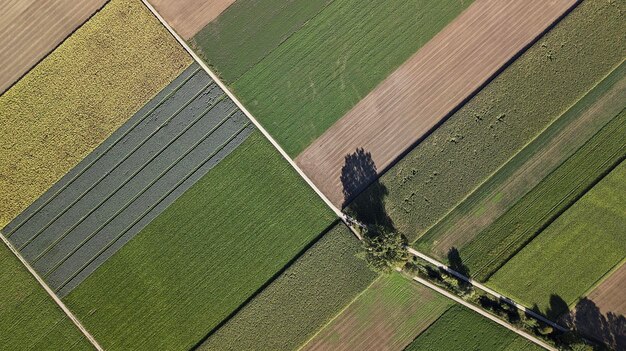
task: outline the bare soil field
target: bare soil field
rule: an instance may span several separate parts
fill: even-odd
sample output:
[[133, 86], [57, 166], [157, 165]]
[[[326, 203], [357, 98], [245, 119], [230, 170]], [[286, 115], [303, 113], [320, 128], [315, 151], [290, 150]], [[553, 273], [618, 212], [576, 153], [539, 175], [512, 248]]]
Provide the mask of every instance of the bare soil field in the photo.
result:
[[179, 0], [175, 1], [169, 0], [150, 0], [150, 2], [164, 18], [176, 31], [180, 35], [187, 40], [191, 38], [204, 27], [216, 18], [236, 0]]
[[325, 327], [304, 346], [301, 350], [403, 350], [419, 334], [427, 328], [454, 303], [424, 286], [416, 284], [397, 273], [390, 276], [382, 276], [339, 315]]
[[5, 0], [0, 3], [0, 63], [0, 94], [7, 89], [51, 51], [96, 11], [102, 7], [108, 0], [88, 0], [84, 1], [64, 0], [39, 1], [35, 0]]
[[362, 177], [357, 184], [350, 184], [350, 194], [344, 195], [341, 174], [347, 156], [354, 153], [358, 147], [370, 152], [378, 175], [382, 172], [409, 148], [415, 144], [478, 90], [565, 13], [576, 4], [576, 0], [558, 0], [547, 2], [539, 0], [525, 1], [519, 0], [504, 2], [493, 0], [479, 0], [473, 4], [383, 82], [296, 158], [298, 164], [334, 204], [342, 207], [356, 194], [374, 180], [372, 176]]
[[626, 107], [626, 61], [616, 69], [577, 103], [567, 111], [549, 127], [515, 156], [486, 182], [417, 241], [419, 248], [427, 251], [443, 260], [452, 247], [460, 248], [472, 240], [483, 230], [488, 227], [545, 178], [549, 174], [563, 163], [603, 127]]
[[622, 264], [621, 266], [599, 285], [587, 296], [589, 300], [593, 301], [599, 309], [602, 314], [606, 314], [610, 312], [620, 315], [626, 316], [626, 297], [623, 295], [626, 290], [626, 264]]

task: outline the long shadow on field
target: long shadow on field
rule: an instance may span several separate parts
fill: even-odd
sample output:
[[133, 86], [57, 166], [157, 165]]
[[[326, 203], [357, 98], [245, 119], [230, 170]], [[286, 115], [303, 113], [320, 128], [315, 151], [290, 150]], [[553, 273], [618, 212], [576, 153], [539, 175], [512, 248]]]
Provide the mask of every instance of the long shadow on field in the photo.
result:
[[384, 204], [384, 199], [388, 193], [387, 188], [379, 182], [377, 168], [372, 158], [371, 153], [366, 151], [362, 148], [357, 148], [355, 152], [345, 156], [345, 161], [340, 178], [343, 188], [344, 201], [343, 206], [349, 205], [346, 212], [361, 222], [368, 225], [378, 225], [395, 232], [393, 223], [391, 219], [387, 214]]
[[583, 298], [576, 306], [574, 310], [566, 318], [566, 324], [570, 327], [589, 338], [597, 340], [613, 350], [626, 350], [626, 318], [622, 315], [618, 315], [610, 311], [606, 315], [602, 314], [596, 304], [587, 298]]

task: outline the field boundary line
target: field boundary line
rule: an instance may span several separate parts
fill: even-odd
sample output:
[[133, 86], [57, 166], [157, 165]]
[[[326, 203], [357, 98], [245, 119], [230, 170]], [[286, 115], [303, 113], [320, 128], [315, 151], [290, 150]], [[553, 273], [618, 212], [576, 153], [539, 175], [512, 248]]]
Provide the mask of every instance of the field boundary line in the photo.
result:
[[548, 319], [542, 315], [511, 299], [466, 276], [459, 273], [442, 263], [410, 247], [406, 247], [409, 253], [430, 263], [462, 280], [483, 291], [501, 300], [502, 300], [537, 319], [563, 332], [569, 331], [570, 330]]
[[503, 321], [478, 307], [469, 303], [441, 288], [431, 283], [424, 279], [414, 276], [411, 279], [429, 288], [466, 307], [496, 323], [512, 331], [530, 341], [548, 350], [557, 351], [557, 349], [553, 347], [533, 336]]
[[4, 236], [0, 231], [0, 237], [4, 243], [26, 268], [37, 281], [39, 284], [53, 300], [57, 305], [80, 331], [83, 335], [92, 345], [96, 350], [100, 351], [104, 350], [97, 341], [82, 324], [80, 321], [69, 309], [34, 270], [9, 241]]
[[626, 257], [625, 257], [615, 265], [607, 271], [600, 277], [578, 298], [576, 302], [574, 302], [570, 308], [575, 307], [578, 302], [583, 298], [588, 296], [601, 285], [604, 281], [608, 279], [621, 268], [626, 264]]
[[246, 116], [265, 137], [278, 151], [281, 155], [326, 204], [343, 222], [347, 224], [345, 214], [330, 201], [315, 185], [310, 179], [297, 165], [259, 122], [245, 107], [222, 81], [195, 52], [169, 24], [151, 4], [146, 0], [141, 0], [142, 2], [162, 24], [178, 42], [188, 53], [204, 70]]

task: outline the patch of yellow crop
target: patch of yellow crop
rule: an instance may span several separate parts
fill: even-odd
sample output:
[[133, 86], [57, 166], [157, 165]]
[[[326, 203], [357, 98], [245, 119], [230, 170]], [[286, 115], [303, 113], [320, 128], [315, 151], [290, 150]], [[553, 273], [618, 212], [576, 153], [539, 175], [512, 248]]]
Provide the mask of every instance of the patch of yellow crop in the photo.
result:
[[167, 31], [140, 1], [129, 0], [113, 0], [71, 36], [0, 98], [0, 229], [4, 226], [79, 162], [189, 65], [192, 60]]

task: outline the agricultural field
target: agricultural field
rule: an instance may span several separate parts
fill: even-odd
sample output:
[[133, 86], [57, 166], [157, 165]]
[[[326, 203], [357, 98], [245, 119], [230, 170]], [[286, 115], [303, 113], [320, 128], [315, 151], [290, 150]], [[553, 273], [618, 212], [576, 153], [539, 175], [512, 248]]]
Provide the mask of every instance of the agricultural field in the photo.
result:
[[[302, 152], [295, 160], [316, 185], [336, 206], [340, 207], [348, 203], [407, 151], [431, 131], [444, 121], [446, 117], [467, 100], [565, 13], [576, 4], [577, 0], [565, 0], [546, 2], [542, 0], [521, 0], [515, 1], [479, 0], [474, 3], [419, 50]], [[358, 182], [346, 183], [345, 177], [346, 167], [350, 165], [347, 156], [353, 154], [359, 147], [369, 153], [377, 172], [368, 172], [370, 176], [359, 177]]]
[[625, 18], [621, 15], [626, 9], [621, 2], [585, 1], [580, 4], [535, 44], [523, 54], [380, 178], [380, 184], [365, 191], [361, 196], [368, 199], [382, 186], [388, 191], [384, 199], [385, 210], [397, 229], [413, 240], [422, 235], [482, 183], [606, 76], [626, 58], [626, 38], [622, 35]]
[[407, 351], [430, 350], [452, 351], [457, 350], [485, 350], [520, 351], [543, 350], [542, 348], [526, 340], [514, 333], [460, 305], [455, 305], [449, 309], [435, 322], [415, 339], [405, 350]]
[[535, 305], [549, 316], [556, 317], [567, 311], [571, 307], [609, 271], [626, 258], [626, 213], [624, 209], [626, 205], [626, 161], [624, 161], [596, 185], [571, 207], [561, 215], [501, 268], [488, 280], [488, 285], [496, 290], [529, 306]]
[[77, 2], [70, 0], [37, 1], [33, 0], [14, 0], [0, 2], [0, 57], [0, 94], [4, 93], [9, 87], [25, 74], [106, 3], [107, 0], [93, 0]]
[[41, 197], [2, 230], [20, 252], [56, 292], [63, 297], [110, 257], [176, 199], [246, 139], [255, 130], [249, 120], [198, 65], [194, 64], [185, 71]]
[[620, 267], [612, 273], [588, 294], [588, 299], [594, 302], [602, 314], [607, 314], [611, 312], [617, 315], [622, 315], [626, 316], [626, 300], [623, 296], [623, 292], [626, 291], [626, 264], [622, 263]]
[[0, 228], [5, 225], [34, 201], [77, 164], [189, 65], [191, 59], [142, 3], [130, 0], [112, 0], [10, 89], [0, 96], [0, 199]]
[[[424, 45], [468, 6], [472, 1], [446, 0], [419, 0], [397, 1], [391, 6], [386, 2], [364, 2], [357, 0], [335, 0], [326, 7], [235, 81], [231, 85], [235, 93], [246, 107], [281, 145], [290, 156], [295, 157], [354, 106], [390, 74]], [[212, 62], [208, 62], [221, 72], [219, 62]]]
[[42, 350], [93, 350], [91, 345], [45, 291], [4, 243], [0, 243], [0, 288], [0, 349], [7, 350], [23, 349]]
[[[207, 61], [226, 83], [234, 83], [246, 72], [263, 59], [292, 35], [299, 30], [334, 0], [258, 0], [253, 2], [247, 1], [234, 2], [227, 10], [197, 33], [189, 42], [203, 58]], [[177, 2], [176, 7], [183, 11], [182, 7]]]
[[475, 279], [485, 281], [530, 241], [555, 220], [608, 173], [626, 158], [626, 141], [623, 137], [626, 133], [626, 109], [624, 109], [572, 156], [521, 199], [508, 211], [480, 234], [471, 242], [459, 250], [461, 257]]
[[334, 215], [260, 133], [255, 131], [238, 147], [188, 190], [64, 299], [104, 348], [111, 350], [189, 349], [201, 340], [277, 275], [281, 269], [303, 250], [335, 221]]
[[[624, 62], [595, 87], [503, 166], [461, 203], [422, 236], [414, 245], [421, 251], [443, 260], [451, 248], [461, 249], [466, 245], [477, 246], [483, 243], [486, 251], [499, 240], [509, 243], [511, 234], [515, 232], [520, 218], [526, 216], [533, 220], [537, 219], [537, 215], [526, 215], [528, 210], [524, 207], [505, 215], [517, 202], [565, 162], [599, 132], [608, 123], [626, 107], [626, 62]], [[508, 226], [500, 226], [488, 231], [472, 244], [472, 240], [496, 221], [503, 215], [511, 219]], [[594, 175], [605, 170], [599, 161], [599, 169], [589, 173]], [[612, 133], [615, 141], [619, 141], [620, 133]], [[599, 143], [591, 141], [589, 144], [596, 150]], [[552, 184], [540, 188], [548, 189], [556, 185]], [[478, 250], [476, 256], [480, 257], [484, 252]], [[540, 191], [536, 193], [542, 197], [546, 194]], [[579, 164], [580, 170], [588, 169]], [[528, 239], [527, 234], [522, 241]], [[551, 204], [559, 202], [553, 200]], [[596, 152], [597, 157], [601, 156]]]
[[360, 243], [343, 224], [337, 224], [266, 288], [204, 342], [198, 349], [203, 350], [293, 350], [297, 349], [335, 316], [376, 278], [376, 274], [368, 268], [364, 261], [355, 256], [360, 250]]
[[424, 330], [452, 305], [452, 301], [426, 287], [415, 283], [401, 275], [395, 273], [388, 276], [382, 276], [330, 323], [326, 326], [305, 345], [301, 350], [403, 350], [418, 334]]
[[232, 4], [236, 0], [179, 0], [175, 1], [165, 0], [151, 0], [149, 1], [182, 38], [186, 39], [190, 39], [201, 29], [217, 17]]

